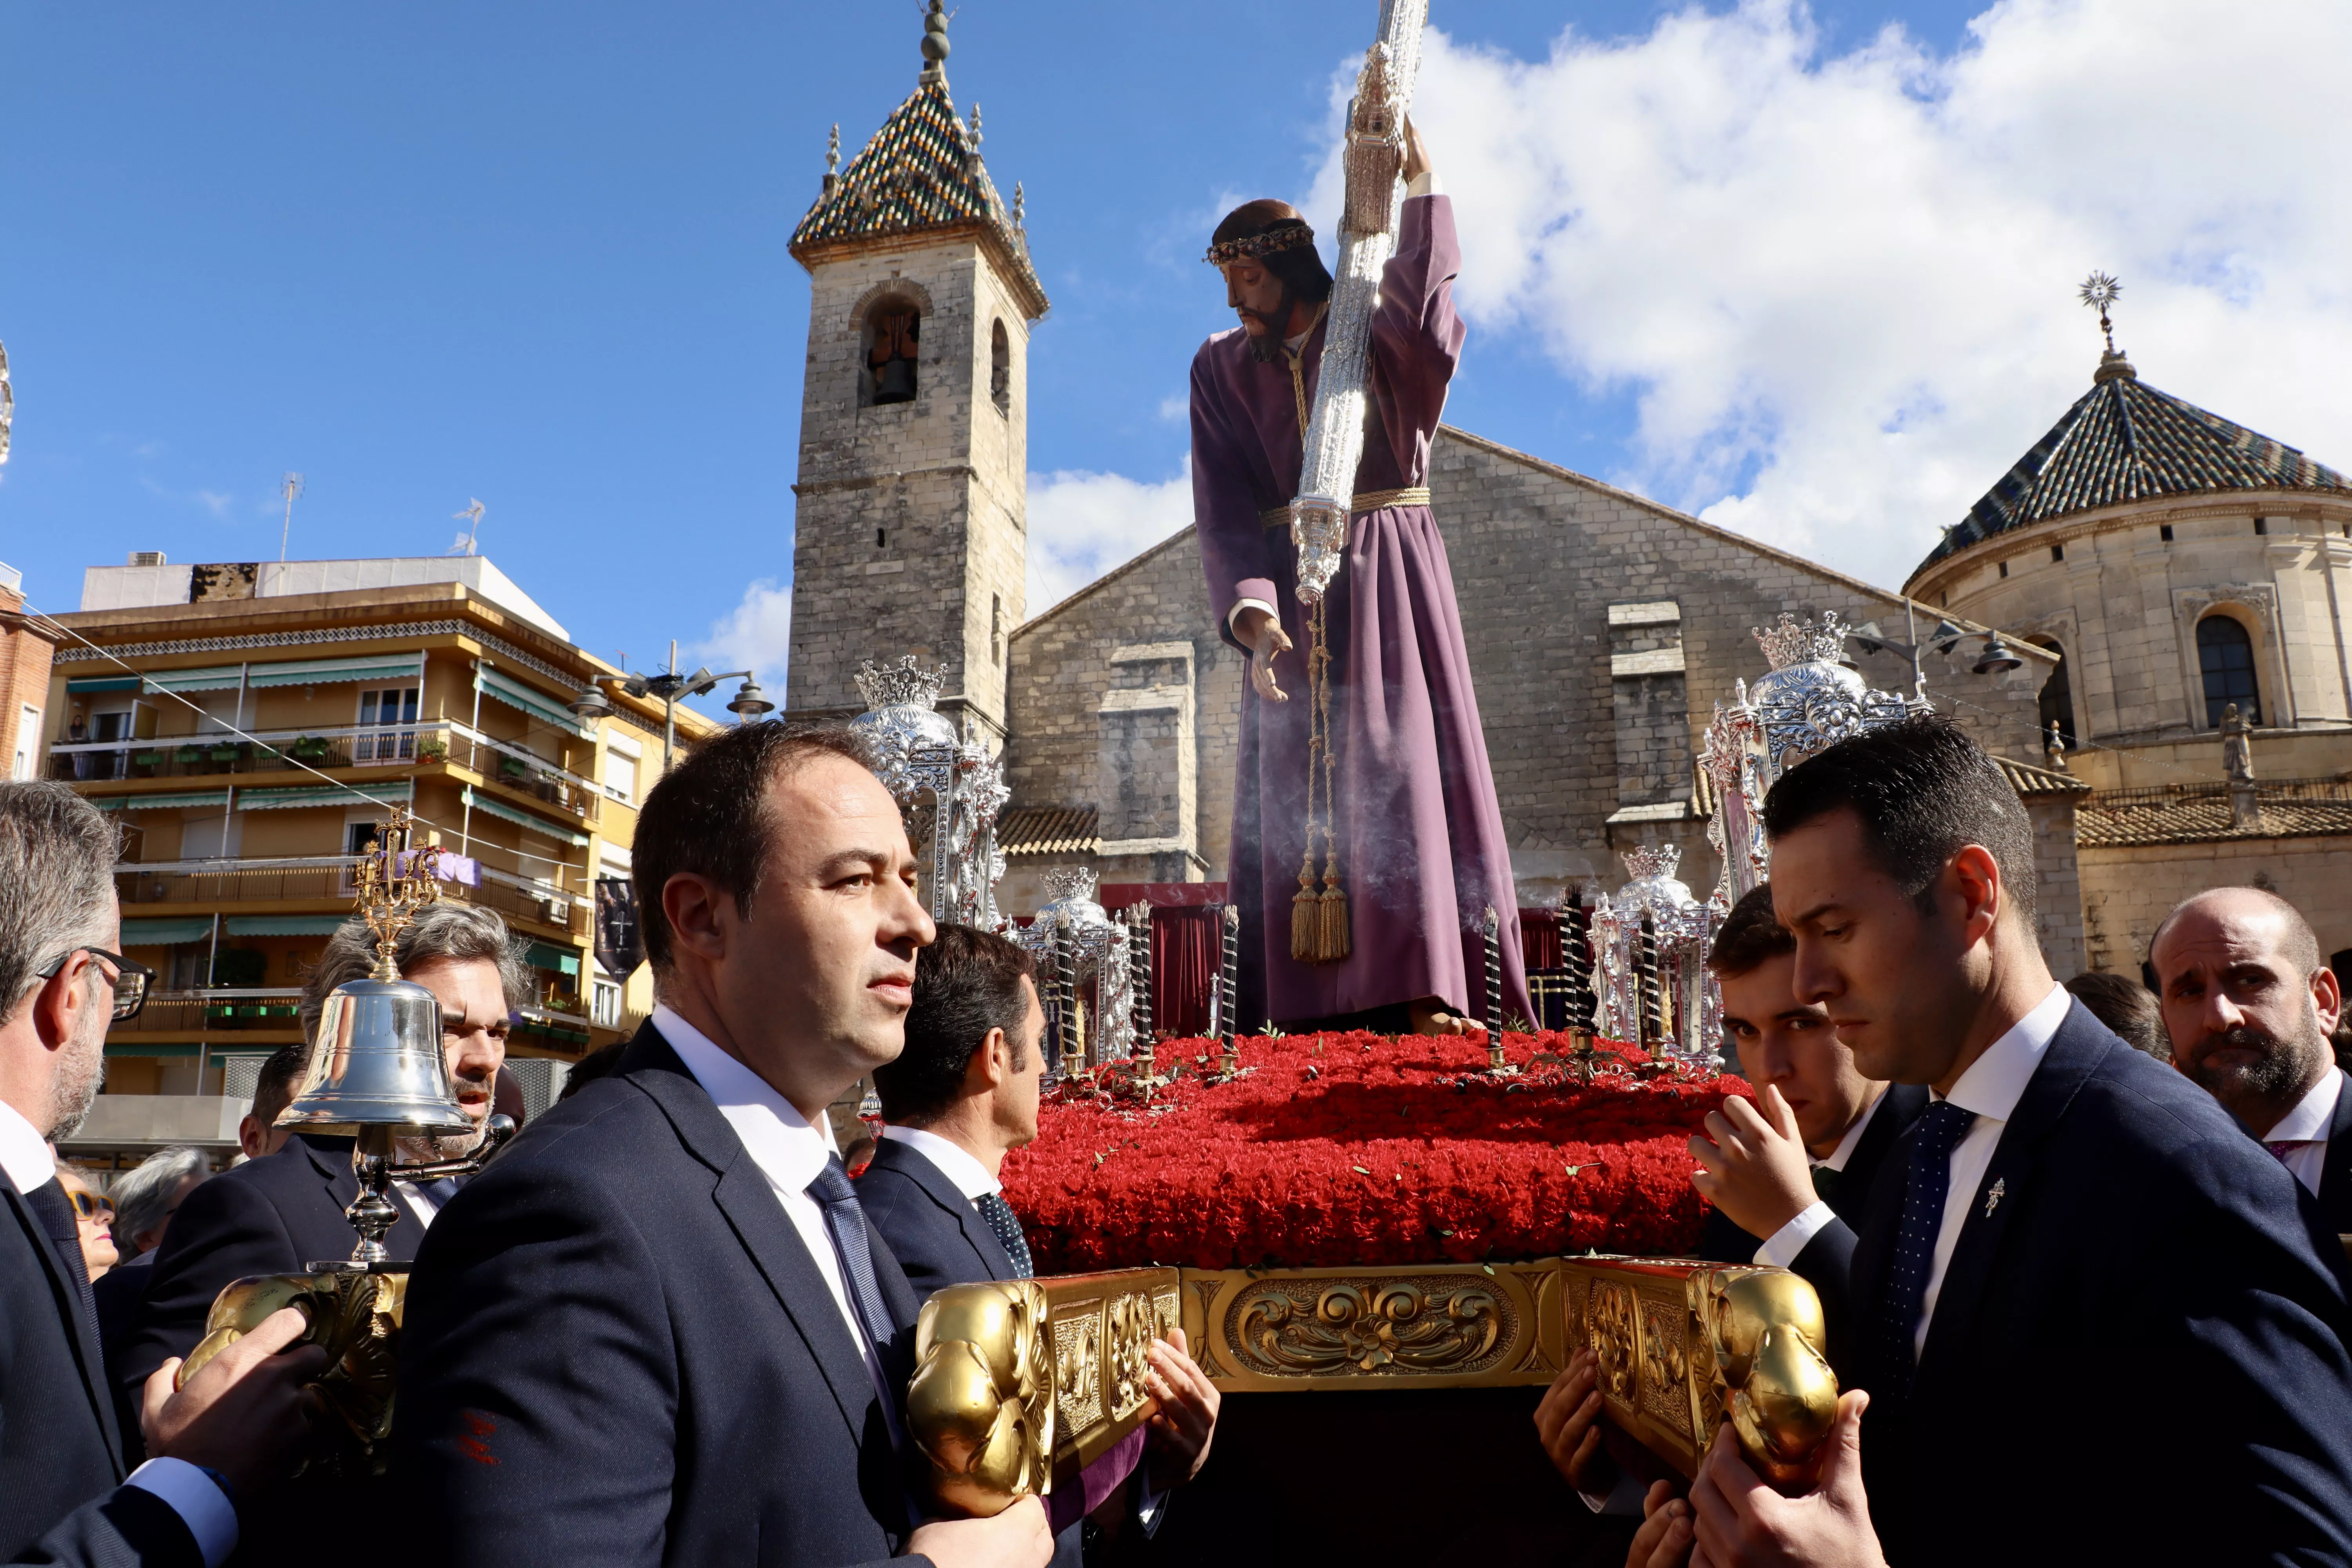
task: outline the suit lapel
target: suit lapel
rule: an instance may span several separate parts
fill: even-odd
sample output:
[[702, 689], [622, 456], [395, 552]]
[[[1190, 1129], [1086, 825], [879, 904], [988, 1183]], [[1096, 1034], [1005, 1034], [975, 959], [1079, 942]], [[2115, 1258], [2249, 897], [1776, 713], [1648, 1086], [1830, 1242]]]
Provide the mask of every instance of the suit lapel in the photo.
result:
[[1007, 1280], [1015, 1277], [1011, 1257], [973, 1205], [938, 1166], [919, 1149], [887, 1139], [883, 1146], [895, 1149], [891, 1166], [909, 1177], [955, 1224], [991, 1280]]
[[2352, 1206], [2352, 1076], [2341, 1085], [2330, 1125], [2318, 1199], [2331, 1224], [2343, 1224], [2333, 1216]]
[[72, 1279], [41, 1220], [12, 1182], [0, 1180], [16, 1220], [46, 1270], [54, 1304], [60, 1316], [88, 1398], [103, 1435], [117, 1480], [121, 1479], [121, 1444], [110, 1392], [104, 1386], [101, 1349], [89, 1338], [85, 1317], [79, 1308], [79, 1285]]
[[[643, 1026], [615, 1070], [660, 1105], [686, 1148], [718, 1174], [713, 1198], [795, 1328], [830, 1388], [854, 1442], [863, 1442], [866, 1412], [877, 1395], [864, 1357], [807, 1246], [782, 1206], [774, 1189], [710, 1098], [650, 1023]], [[894, 1311], [912, 1317], [911, 1292], [893, 1261], [886, 1272], [877, 1263], [877, 1282], [889, 1275], [902, 1300], [892, 1299], [888, 1282], [882, 1286]]]
[[2042, 1143], [2053, 1132], [2077, 1092], [2108, 1049], [2128, 1049], [2093, 1020], [2078, 1000], [2063, 1021], [2001, 1133], [1987, 1171], [1971, 1200], [1937, 1299], [1914, 1389], [1914, 1399], [1920, 1399], [1946, 1366], [1957, 1363], [1958, 1349], [1969, 1334], [1999, 1255], [2000, 1242], [2015, 1215], [2033, 1200], [2032, 1183]]

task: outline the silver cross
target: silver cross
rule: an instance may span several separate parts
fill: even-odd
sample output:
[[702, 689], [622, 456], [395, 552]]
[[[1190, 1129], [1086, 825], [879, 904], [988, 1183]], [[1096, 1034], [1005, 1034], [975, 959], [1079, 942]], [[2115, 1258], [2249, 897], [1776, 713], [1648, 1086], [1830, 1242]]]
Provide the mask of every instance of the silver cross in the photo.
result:
[[1986, 1216], [1990, 1217], [2005, 1194], [2005, 1178], [1998, 1179], [1989, 1190], [1984, 1213]]

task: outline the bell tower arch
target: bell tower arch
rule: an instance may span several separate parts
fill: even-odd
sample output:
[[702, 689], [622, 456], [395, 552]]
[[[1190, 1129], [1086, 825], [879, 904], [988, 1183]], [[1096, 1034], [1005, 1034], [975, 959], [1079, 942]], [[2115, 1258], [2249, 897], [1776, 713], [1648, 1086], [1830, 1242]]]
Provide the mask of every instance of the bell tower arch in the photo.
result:
[[949, 51], [943, 0], [930, 0], [917, 89], [843, 169], [836, 130], [820, 196], [796, 229], [790, 248], [813, 282], [794, 508], [793, 613], [785, 717], [817, 720], [861, 710], [853, 679], [860, 661], [913, 655], [947, 669], [940, 708], [1001, 744], [1006, 722], [1006, 637], [1025, 615], [1025, 378], [1029, 328], [1048, 307], [1027, 252], [1020, 188], [1008, 209], [982, 163], [980, 109], [962, 118], [950, 97], [943, 66]]

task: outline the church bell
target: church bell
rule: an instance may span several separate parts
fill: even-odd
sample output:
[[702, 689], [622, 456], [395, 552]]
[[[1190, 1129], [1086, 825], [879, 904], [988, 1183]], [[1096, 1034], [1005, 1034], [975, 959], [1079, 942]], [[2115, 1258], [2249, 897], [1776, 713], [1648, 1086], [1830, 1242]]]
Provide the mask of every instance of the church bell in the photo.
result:
[[442, 1008], [439, 999], [423, 986], [406, 981], [372, 978], [347, 983], [327, 997], [301, 1088], [276, 1125], [336, 1134], [355, 1134], [363, 1127], [390, 1127], [415, 1133], [456, 1134], [474, 1130], [453, 1094], [443, 1050]]

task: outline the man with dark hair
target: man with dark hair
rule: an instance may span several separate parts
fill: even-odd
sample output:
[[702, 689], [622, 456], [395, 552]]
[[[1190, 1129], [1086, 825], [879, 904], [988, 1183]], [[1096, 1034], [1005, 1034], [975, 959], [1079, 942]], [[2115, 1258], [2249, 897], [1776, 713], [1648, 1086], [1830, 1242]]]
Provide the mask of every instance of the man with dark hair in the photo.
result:
[[265, 1492], [287, 1473], [307, 1432], [305, 1386], [323, 1370], [324, 1354], [313, 1347], [278, 1355], [304, 1331], [302, 1314], [280, 1310], [174, 1391], [175, 1362], [161, 1368], [132, 1405], [145, 1424], [151, 1458], [127, 1470], [114, 1402], [110, 1398], [74, 1205], [59, 1183], [51, 1143], [73, 1136], [99, 1092], [108, 1026], [140, 1011], [151, 974], [122, 958], [113, 872], [120, 847], [117, 826], [64, 784], [34, 781], [0, 784], [0, 1561], [70, 1567], [219, 1568], [239, 1542], [241, 1507], [248, 1522], [273, 1506]]
[[[1844, 740], [1783, 774], [1764, 803], [1775, 910], [1796, 938], [1795, 994], [1821, 1004], [1866, 1077], [1932, 1087], [1931, 1102], [1893, 1153], [1854, 1251], [1842, 1367], [1851, 1369], [1816, 1489], [1791, 1499], [1763, 1484], [1718, 1436], [1690, 1495], [1698, 1547], [1711, 1564], [2343, 1561], [2352, 1551], [2352, 1330], [2336, 1241], [2307, 1220], [2293, 1179], [2205, 1095], [2115, 1037], [2052, 980], [2023, 897], [2034, 870], [2024, 808], [1997, 767], [1949, 720], [1925, 716]], [[2157, 1385], [2171, 1391], [2194, 1436], [2194, 1472], [2148, 1461], [2144, 1447], [2116, 1437]], [[2007, 1477], [2063, 1478], [2063, 1499], [2039, 1486], [1983, 1484], [1990, 1465]]]
[[[1927, 1089], [1868, 1079], [1831, 1027], [1826, 1008], [1794, 995], [1796, 939], [1776, 919], [1769, 886], [1759, 886], [1736, 902], [1715, 938], [1706, 962], [1722, 989], [1724, 1029], [1758, 1100], [1727, 1099], [1689, 1146], [1702, 1166], [1692, 1182], [1713, 1204], [1697, 1251], [1702, 1258], [1790, 1268], [1814, 1285], [1829, 1319], [1842, 1320], [1855, 1237], [1890, 1152], [1927, 1104]], [[1594, 1359], [1581, 1351], [1548, 1392], [1535, 1416], [1546, 1451], [1588, 1501], [1614, 1513], [1637, 1514], [1643, 1490], [1608, 1463], [1600, 1445]]]
[[[1407, 124], [1406, 197], [1370, 328], [1363, 453], [1353, 483], [1347, 557], [1319, 609], [1302, 607], [1295, 594], [1296, 552], [1287, 525], [1325, 351], [1331, 280], [1297, 210], [1276, 200], [1248, 202], [1219, 224], [1206, 259], [1219, 267], [1239, 328], [1210, 337], [1192, 362], [1191, 399], [1195, 516], [1211, 609], [1225, 639], [1251, 656], [1251, 680], [1243, 693], [1231, 856], [1234, 900], [1243, 913], [1238, 1010], [1241, 1027], [1346, 1018], [1368, 1027], [1461, 1034], [1483, 971], [1482, 909], [1501, 910], [1506, 1011], [1534, 1017], [1525, 987], [1508, 853], [1444, 542], [1431, 511], [1427, 473], [1432, 443], [1465, 334], [1450, 295], [1461, 257], [1452, 214], [1418, 132]], [[1325, 924], [1307, 949], [1294, 946], [1294, 913], [1345, 910], [1345, 944]], [[1306, 648], [1300, 701], [1277, 681], [1276, 658]]]
[[2336, 1064], [2331, 1038], [2345, 1010], [2340, 986], [2308, 923], [2292, 904], [2263, 889], [2242, 887], [2210, 889], [2179, 904], [2158, 927], [2149, 951], [2163, 990], [2161, 1005], [2173, 1061], [2267, 1147], [2315, 1200], [2329, 1227], [2352, 1234], [2352, 1100], [2342, 1093], [2345, 1074]]
[[923, 1523], [909, 1516], [901, 1457], [917, 1300], [868, 1222], [832, 1142], [825, 1107], [902, 1049], [918, 951], [934, 936], [897, 805], [847, 732], [752, 722], [698, 745], [646, 796], [632, 848], [642, 927], [659, 1005], [611, 1073], [551, 1109], [450, 1203], [425, 1238], [406, 1293], [393, 1472], [415, 1500], [417, 1533], [457, 1568], [545, 1562], [577, 1568], [878, 1563], [901, 1552], [944, 1568], [1040, 1568], [1052, 1552], [1043, 1505], [1030, 1498], [990, 1520]]
[[277, 1152], [291, 1135], [291, 1129], [278, 1127], [277, 1119], [292, 1100], [307, 1068], [309, 1052], [307, 1043], [284, 1046], [265, 1060], [257, 1076], [253, 1102], [239, 1122], [238, 1138], [241, 1152], [247, 1161]]
[[2171, 1060], [2171, 1048], [2155, 994], [2137, 977], [2089, 970], [2064, 982], [2066, 990], [2083, 1003], [2096, 1019], [2135, 1048], [2166, 1062]]
[[[858, 1192], [866, 1211], [920, 1295], [960, 1282], [1030, 1278], [1031, 1262], [1018, 1217], [1003, 1198], [1000, 1173], [1003, 1155], [1036, 1138], [1045, 1022], [1031, 954], [1003, 936], [949, 923], [919, 956], [905, 1051], [874, 1074], [887, 1126]], [[1099, 1519], [1154, 1531], [1166, 1494], [1198, 1473], [1213, 1437], [1220, 1394], [1188, 1356], [1180, 1328], [1171, 1342], [1149, 1345], [1144, 1385], [1160, 1405], [1145, 1437], [1087, 1466], [1080, 1489], [1087, 1500], [1125, 1500]], [[1074, 1565], [1082, 1558], [1084, 1522], [1072, 1518], [1060, 1533], [1056, 1563]], [[1141, 1487], [1124, 1485], [1146, 1443], [1150, 1448]]]

